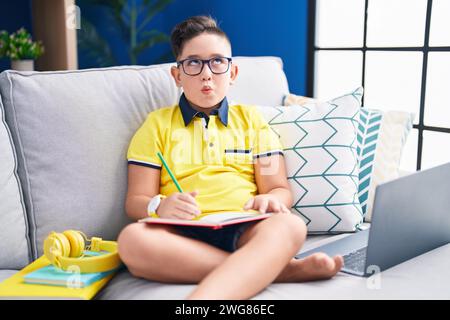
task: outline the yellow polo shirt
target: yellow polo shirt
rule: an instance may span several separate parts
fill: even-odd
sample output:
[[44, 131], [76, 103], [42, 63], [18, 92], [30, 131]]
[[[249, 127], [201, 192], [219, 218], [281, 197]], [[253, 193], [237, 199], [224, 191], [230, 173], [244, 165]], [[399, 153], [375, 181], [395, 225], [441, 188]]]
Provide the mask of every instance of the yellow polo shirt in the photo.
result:
[[161, 170], [160, 193], [168, 196], [178, 190], [157, 155], [160, 151], [184, 192], [199, 190], [196, 200], [203, 214], [221, 211], [242, 211], [243, 206], [249, 199], [257, 194], [253, 163], [256, 158], [279, 154], [283, 154], [283, 149], [278, 137], [254, 106], [228, 105], [226, 97], [217, 109], [208, 116], [193, 109], [183, 94], [178, 105], [159, 109], [150, 113], [145, 121], [132, 138], [127, 155], [129, 164], [140, 165]]

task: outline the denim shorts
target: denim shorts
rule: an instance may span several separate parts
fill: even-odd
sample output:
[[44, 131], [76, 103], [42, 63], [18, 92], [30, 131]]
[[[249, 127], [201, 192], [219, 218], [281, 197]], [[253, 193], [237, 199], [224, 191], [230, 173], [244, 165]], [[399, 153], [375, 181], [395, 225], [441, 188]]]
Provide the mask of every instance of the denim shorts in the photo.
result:
[[176, 230], [180, 232], [183, 235], [187, 237], [202, 241], [226, 251], [230, 252], [234, 252], [237, 248], [237, 244], [240, 237], [247, 228], [260, 221], [250, 222], [239, 224], [226, 226], [220, 229], [215, 230], [210, 228], [202, 227], [176, 226]]

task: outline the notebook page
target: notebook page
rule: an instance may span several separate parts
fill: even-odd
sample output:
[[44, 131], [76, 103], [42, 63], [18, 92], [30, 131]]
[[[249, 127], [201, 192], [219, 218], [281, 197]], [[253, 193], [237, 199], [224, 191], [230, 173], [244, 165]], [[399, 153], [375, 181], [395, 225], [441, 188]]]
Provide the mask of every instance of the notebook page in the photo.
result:
[[199, 221], [215, 223], [223, 222], [228, 221], [250, 217], [252, 217], [260, 214], [256, 213], [256, 214], [252, 212], [247, 213], [243, 212], [226, 212], [222, 213], [219, 213], [207, 215], [199, 219]]

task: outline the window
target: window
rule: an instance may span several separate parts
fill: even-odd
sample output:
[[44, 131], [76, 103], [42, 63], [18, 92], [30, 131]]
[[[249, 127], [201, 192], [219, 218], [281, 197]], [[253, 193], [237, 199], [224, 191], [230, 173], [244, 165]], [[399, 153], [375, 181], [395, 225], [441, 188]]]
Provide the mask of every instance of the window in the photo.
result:
[[308, 95], [321, 99], [329, 99], [354, 89], [362, 85], [364, 89], [363, 106], [386, 110], [401, 110], [416, 113], [413, 129], [408, 138], [400, 166], [402, 170], [413, 171], [431, 167], [450, 161], [450, 60], [450, 0], [444, 0], [310, 0], [311, 31], [310, 42], [314, 69], [309, 69], [310, 85]]

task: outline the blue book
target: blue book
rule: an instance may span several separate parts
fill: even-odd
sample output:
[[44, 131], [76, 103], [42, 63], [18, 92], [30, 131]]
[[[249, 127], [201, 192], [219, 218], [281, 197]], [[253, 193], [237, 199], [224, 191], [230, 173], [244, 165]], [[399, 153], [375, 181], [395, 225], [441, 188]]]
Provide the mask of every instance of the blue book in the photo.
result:
[[83, 288], [105, 277], [116, 270], [113, 270], [105, 272], [87, 273], [78, 273], [69, 271], [65, 271], [58, 268], [50, 264], [27, 274], [23, 278], [25, 283], [34, 284], [38, 284], [58, 286], [62, 286], [74, 288]]

